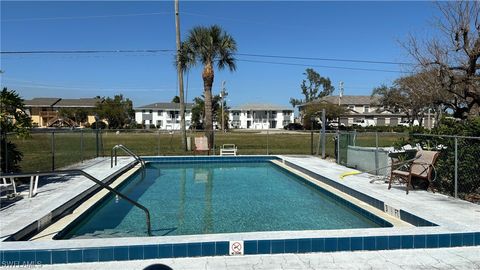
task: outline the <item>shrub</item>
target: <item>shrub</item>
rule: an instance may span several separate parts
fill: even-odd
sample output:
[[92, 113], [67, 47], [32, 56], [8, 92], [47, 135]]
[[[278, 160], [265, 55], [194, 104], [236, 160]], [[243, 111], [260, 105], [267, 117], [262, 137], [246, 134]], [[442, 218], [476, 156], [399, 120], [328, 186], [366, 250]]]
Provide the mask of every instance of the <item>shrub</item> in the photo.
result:
[[[418, 143], [425, 149], [430, 149], [440, 151], [439, 158], [435, 164], [436, 172], [436, 178], [433, 184], [438, 191], [445, 194], [454, 195], [455, 151], [455, 139], [451, 137], [446, 137], [414, 135], [420, 133], [418, 127], [410, 130], [410, 135], [407, 140], [399, 141], [397, 145], [409, 143], [413, 145]], [[480, 192], [480, 179], [477, 178], [480, 171], [480, 139], [471, 139], [457, 138], [458, 190], [459, 198], [470, 198], [473, 193], [476, 197]], [[459, 122], [452, 119], [444, 118], [439, 126], [431, 130], [431, 134], [438, 135], [472, 136], [473, 137], [480, 135], [480, 118]]]

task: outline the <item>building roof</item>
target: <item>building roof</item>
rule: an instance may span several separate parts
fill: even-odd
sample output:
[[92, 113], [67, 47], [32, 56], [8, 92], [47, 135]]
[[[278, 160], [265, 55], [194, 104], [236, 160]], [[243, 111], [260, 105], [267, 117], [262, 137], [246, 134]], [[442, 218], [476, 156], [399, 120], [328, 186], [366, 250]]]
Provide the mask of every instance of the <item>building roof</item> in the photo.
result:
[[244, 111], [248, 110], [259, 111], [269, 110], [280, 111], [280, 110], [293, 111], [293, 108], [285, 106], [273, 104], [272, 104], [251, 103], [245, 104], [237, 106], [231, 108], [230, 111]]
[[25, 100], [24, 103], [26, 107], [51, 107], [61, 99], [59, 98], [34, 98], [30, 100]]
[[[134, 110], [157, 110], [161, 109], [166, 110], [179, 110], [179, 105], [178, 103], [166, 102], [158, 102], [156, 103], [150, 104], [134, 108]], [[187, 109], [192, 109], [192, 108], [194, 104], [192, 103], [185, 103], [186, 110]]]
[[[340, 105], [369, 105], [374, 102], [378, 100], [378, 98], [377, 97], [358, 95], [344, 95], [340, 100], [341, 101]], [[327, 96], [320, 99], [315, 100], [312, 102], [318, 102], [325, 101], [333, 104], [337, 104], [339, 103], [339, 96]], [[305, 103], [307, 104], [303, 104], [300, 106], [304, 106], [309, 103]]]
[[76, 107], [74, 108], [81, 107], [92, 108], [96, 106], [97, 104], [98, 103], [103, 101], [103, 99], [97, 98], [80, 98], [78, 99], [61, 99], [52, 107]]
[[103, 101], [103, 99], [95, 98], [85, 98], [73, 99], [51, 98], [32, 98], [34, 99], [24, 101], [26, 107], [53, 107], [57, 108], [62, 107], [95, 107], [97, 103]]

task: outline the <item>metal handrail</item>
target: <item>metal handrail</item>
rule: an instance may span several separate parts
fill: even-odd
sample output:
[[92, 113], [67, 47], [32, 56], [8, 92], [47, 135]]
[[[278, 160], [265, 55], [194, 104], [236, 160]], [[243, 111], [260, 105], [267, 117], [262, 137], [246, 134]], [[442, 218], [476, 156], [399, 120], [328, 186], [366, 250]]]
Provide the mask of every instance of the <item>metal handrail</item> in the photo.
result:
[[125, 152], [130, 155], [141, 164], [142, 168], [145, 169], [145, 162], [139, 156], [134, 153], [129, 149], [125, 146], [121, 144], [117, 144], [119, 145], [115, 145], [111, 150], [111, 167], [112, 169], [114, 165], [113, 161], [113, 157], [115, 157], [115, 167], [117, 164], [117, 149], [121, 149]]
[[82, 175], [91, 180], [100, 186], [114, 193], [125, 200], [144, 211], [146, 215], [146, 222], [148, 235], [151, 236], [151, 226], [150, 213], [148, 209], [144, 206], [133, 200], [106, 184], [89, 174], [82, 170], [76, 169], [70, 170], [60, 170], [48, 172], [19, 173], [17, 174], [0, 174], [0, 177], [23, 177], [40, 176], [65, 175]]

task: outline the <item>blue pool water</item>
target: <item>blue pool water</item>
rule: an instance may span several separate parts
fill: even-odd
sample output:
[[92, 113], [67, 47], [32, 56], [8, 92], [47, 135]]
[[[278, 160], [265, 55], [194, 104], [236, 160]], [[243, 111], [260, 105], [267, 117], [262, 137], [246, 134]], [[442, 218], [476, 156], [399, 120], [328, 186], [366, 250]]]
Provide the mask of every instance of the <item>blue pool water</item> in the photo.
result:
[[[156, 163], [148, 163], [144, 179], [138, 172], [130, 177], [120, 188], [123, 193], [147, 207], [151, 211], [152, 223], [152, 233], [159, 236], [166, 235], [181, 235], [265, 231], [308, 230], [363, 228], [381, 227], [380, 225], [344, 205], [305, 183], [302, 179], [270, 162], [266, 161], [254, 163], [242, 162], [220, 163], [178, 163], [174, 164]], [[61, 238], [82, 238], [146, 236], [146, 229], [144, 212], [125, 201], [111, 195], [99, 203], [78, 222], [68, 228]]]

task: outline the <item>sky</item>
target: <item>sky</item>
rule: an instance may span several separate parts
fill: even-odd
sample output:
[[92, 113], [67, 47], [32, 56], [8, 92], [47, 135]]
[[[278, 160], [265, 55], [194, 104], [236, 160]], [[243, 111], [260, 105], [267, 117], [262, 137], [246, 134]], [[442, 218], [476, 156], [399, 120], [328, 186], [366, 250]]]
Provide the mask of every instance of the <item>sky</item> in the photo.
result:
[[[184, 40], [192, 27], [217, 24], [234, 37], [238, 45], [237, 68], [235, 72], [215, 70], [214, 94], [220, 93], [222, 80], [229, 94], [226, 100], [229, 106], [251, 103], [269, 103], [289, 106], [290, 97], [302, 98], [300, 87], [306, 68], [311, 67], [323, 76], [330, 78], [338, 95], [339, 83], [344, 82], [344, 95], [370, 95], [374, 87], [392, 83], [395, 79], [408, 74], [409, 66], [397, 64], [380, 64], [251, 56], [246, 55], [280, 56], [394, 62], [413, 62], [400, 44], [411, 34], [424, 38], [429, 37], [432, 21], [438, 12], [433, 2], [376, 2], [270, 1], [266, 2], [250, 1], [184, 1], [180, 0], [181, 35]], [[134, 107], [159, 102], [169, 102], [178, 92], [177, 76], [174, 62], [175, 38], [174, 1], [126, 2], [101, 1], [79, 2], [69, 1], [35, 2], [1, 1], [1, 51], [76, 50], [138, 50], [159, 49], [168, 51], [152, 53], [36, 54], [1, 54], [1, 86], [16, 90], [25, 99], [42, 97], [80, 98], [121, 94], [133, 100]], [[187, 102], [202, 94], [201, 66], [190, 69], [185, 78]]]

